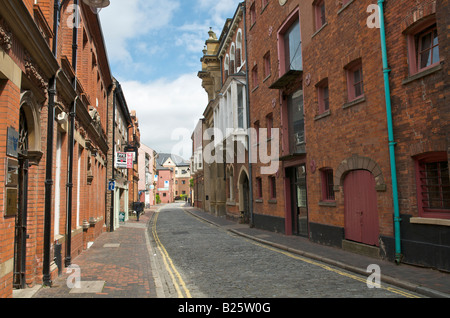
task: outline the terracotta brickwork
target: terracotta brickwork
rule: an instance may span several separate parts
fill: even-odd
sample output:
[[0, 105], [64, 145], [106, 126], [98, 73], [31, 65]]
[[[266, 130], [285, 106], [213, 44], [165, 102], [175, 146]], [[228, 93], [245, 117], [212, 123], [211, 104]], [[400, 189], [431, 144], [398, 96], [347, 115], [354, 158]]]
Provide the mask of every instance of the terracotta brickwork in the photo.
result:
[[[0, 65], [0, 126], [0, 163], [3, 168], [0, 177], [0, 297], [11, 297], [13, 287], [21, 288], [43, 283], [44, 259], [46, 253], [50, 258], [50, 280], [54, 279], [63, 268], [66, 256], [74, 258], [79, 254], [104, 231], [107, 153], [106, 130], [106, 113], [107, 93], [112, 81], [98, 19], [86, 5], [79, 1], [80, 21], [77, 29], [77, 66], [75, 71], [73, 61], [73, 29], [67, 23], [73, 12], [67, 10], [73, 1], [66, 2], [61, 9], [61, 22], [58, 32], [58, 44], [56, 52], [52, 52], [54, 29], [53, 17], [54, 3], [50, 0], [32, 1], [5, 1], [0, 8], [0, 26], [3, 30], [0, 45], [2, 59]], [[49, 136], [47, 119], [52, 80], [56, 75], [55, 118], [53, 128], [52, 161], [50, 166], [52, 173], [50, 201], [46, 202], [47, 141]], [[74, 134], [73, 158], [69, 158], [71, 121], [74, 101], [77, 94]], [[66, 232], [68, 189], [72, 194], [71, 212], [72, 216], [71, 235]], [[44, 216], [48, 211], [51, 218], [51, 227], [49, 233], [44, 230]], [[72, 184], [68, 182], [68, 166], [73, 159]], [[17, 170], [11, 169], [11, 174], [5, 175], [6, 167], [12, 163], [17, 163]], [[23, 235], [15, 234], [16, 225], [27, 228]], [[11, 147], [7, 147], [7, 139], [18, 148], [18, 153], [11, 152]], [[44, 251], [46, 236], [50, 242], [50, 251]], [[18, 190], [18, 196], [9, 196], [10, 190]], [[76, 92], [73, 86], [75, 75], [77, 79]], [[69, 238], [71, 249], [67, 250]], [[55, 254], [60, 247], [61, 254]], [[24, 275], [14, 274], [20, 271]], [[20, 252], [14, 253], [15, 248]]]
[[[399, 1], [383, 1], [385, 24], [380, 26], [379, 6], [369, 1], [289, 1], [246, 1], [246, 20], [247, 70], [250, 107], [250, 127], [260, 131], [259, 140], [254, 139], [251, 145], [258, 161], [252, 165], [252, 217], [254, 226], [280, 232], [305, 236], [316, 242], [345, 248], [350, 242], [377, 247], [380, 257], [394, 260], [394, 242], [399, 238], [402, 248], [401, 259], [408, 262], [447, 270], [450, 241], [448, 228], [450, 216], [448, 190], [449, 141], [448, 64], [449, 55], [448, 24], [449, 6], [447, 0]], [[268, 165], [261, 163], [261, 151], [273, 148], [272, 139], [261, 138], [261, 129], [279, 128], [279, 164], [276, 173], [264, 174], [261, 169]], [[400, 219], [394, 217], [395, 192], [390, 160], [395, 156]], [[214, 124], [212, 112], [216, 104], [210, 101], [204, 115], [207, 128]], [[380, 31], [383, 26], [386, 34], [387, 68], [383, 70], [382, 40]], [[214, 170], [205, 169], [204, 184], [214, 184]], [[375, 239], [368, 242], [364, 232], [374, 232]], [[389, 137], [388, 124], [392, 115], [393, 137]], [[390, 90], [390, 96], [385, 95], [385, 74]], [[209, 100], [213, 100], [215, 91], [208, 88]], [[394, 225], [398, 221], [402, 229], [396, 233]], [[363, 232], [361, 237], [352, 236], [359, 230]], [[205, 86], [207, 77], [200, 71]], [[215, 212], [203, 204], [205, 211]], [[294, 34], [298, 24], [300, 34]], [[388, 102], [393, 110], [389, 114]], [[227, 184], [227, 196], [231, 193]]]

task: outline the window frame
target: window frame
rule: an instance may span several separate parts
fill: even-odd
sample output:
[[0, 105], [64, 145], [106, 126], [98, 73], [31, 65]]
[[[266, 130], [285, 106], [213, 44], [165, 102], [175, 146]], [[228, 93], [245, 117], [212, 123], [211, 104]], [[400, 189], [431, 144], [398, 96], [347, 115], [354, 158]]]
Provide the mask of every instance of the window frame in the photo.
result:
[[[281, 77], [290, 71], [291, 69], [287, 67], [287, 60], [285, 35], [290, 31], [293, 25], [297, 23], [300, 30], [300, 36], [299, 43], [300, 47], [299, 50], [300, 54], [301, 70], [303, 70], [303, 59], [301, 29], [299, 8], [296, 8], [286, 20], [283, 24], [278, 31], [277, 35], [278, 41], [278, 47], [279, 73], [279, 77]], [[289, 56], [289, 65], [291, 58]]]
[[260, 177], [256, 177], [256, 188], [257, 192], [256, 195], [257, 193], [256, 199], [261, 200], [262, 200], [263, 196], [262, 183], [262, 178]]
[[[347, 94], [348, 102], [351, 102], [364, 97], [364, 75], [362, 63], [361, 59], [359, 59], [352, 62], [345, 67], [346, 72], [347, 84]], [[356, 71], [360, 71], [361, 80], [357, 83], [355, 83], [355, 73]], [[361, 82], [361, 94], [357, 95], [356, 94], [356, 85]]]
[[336, 201], [334, 189], [334, 173], [333, 169], [329, 168], [324, 168], [320, 170], [321, 184], [321, 201], [324, 202], [334, 202]]
[[274, 175], [272, 175], [268, 177], [269, 183], [269, 196], [271, 200], [276, 200], [277, 192], [276, 180], [276, 176]]
[[318, 0], [313, 4], [314, 8], [314, 12], [315, 28], [316, 31], [320, 29], [322, 27], [327, 23], [326, 16], [326, 11], [325, 0]]
[[[417, 204], [419, 217], [427, 218], [450, 219], [450, 205], [447, 209], [446, 207], [440, 208], [426, 207], [424, 204], [424, 196], [422, 190], [423, 186], [430, 186], [424, 184], [421, 177], [422, 166], [427, 164], [434, 163], [438, 163], [447, 162], [447, 170], [449, 170], [447, 153], [443, 151], [444, 152], [435, 152], [429, 153], [415, 157], [415, 179]], [[438, 184], [440, 193], [442, 193], [443, 184], [439, 185]], [[446, 186], [450, 187], [450, 185]]]
[[328, 78], [326, 78], [322, 80], [316, 85], [318, 102], [318, 109], [319, 115], [324, 113], [330, 110], [329, 93], [329, 91]]

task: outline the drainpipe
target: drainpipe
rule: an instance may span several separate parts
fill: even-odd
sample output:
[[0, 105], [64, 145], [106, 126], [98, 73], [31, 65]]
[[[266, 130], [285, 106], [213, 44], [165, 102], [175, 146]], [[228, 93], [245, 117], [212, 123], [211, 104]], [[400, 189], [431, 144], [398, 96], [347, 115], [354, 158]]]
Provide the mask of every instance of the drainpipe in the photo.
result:
[[[67, 209], [66, 232], [67, 239], [66, 240], [65, 266], [68, 267], [71, 265], [71, 261], [72, 219], [73, 178], [73, 168], [74, 146], [74, 142], [75, 122], [77, 102], [78, 96], [76, 96], [73, 103], [72, 110], [70, 113], [70, 126], [68, 146], [68, 181], [66, 185], [67, 193]], [[78, 47], [77, 43], [78, 33], [78, 27], [76, 24], [73, 28], [72, 59], [72, 64], [75, 74], [73, 81], [73, 88], [76, 94], [77, 88], [77, 51]], [[75, 19], [75, 23], [79, 22], [78, 0], [74, 0]]]
[[[46, 169], [45, 185], [44, 226], [43, 255], [43, 286], [52, 286], [50, 271], [51, 227], [52, 208], [53, 164], [53, 153], [54, 131], [55, 108], [56, 84], [60, 68], [57, 73], [49, 81], [48, 100], [47, 131]], [[60, 12], [60, 8], [62, 4], [60, 6], [59, 0], [54, 0], [53, 25], [54, 38], [53, 39], [52, 52], [56, 60], [57, 57], [57, 45], [59, 24]]]
[[249, 175], [249, 193], [250, 199], [249, 197], [250, 220], [250, 227], [254, 227], [253, 202], [253, 190], [252, 167], [252, 150], [250, 134], [251, 121], [250, 120], [250, 103], [249, 80], [248, 53], [247, 37], [246, 6], [246, 2], [242, 2], [239, 4], [243, 7], [244, 25], [244, 42], [245, 48], [246, 70], [246, 86], [245, 84], [246, 90], [246, 104], [247, 126], [247, 132], [248, 153]]
[[[111, 143], [112, 151], [112, 165], [111, 163], [112, 175], [111, 177], [113, 181], [115, 178], [115, 150], [116, 152], [115, 143], [115, 123], [116, 117], [115, 119], [116, 107], [116, 96], [118, 87], [114, 86], [113, 91], [113, 103], [112, 118], [113, 116], [112, 123], [112, 145]], [[111, 197], [110, 218], [110, 222], [109, 224], [110, 228], [110, 232], [114, 232], [114, 222], [115, 194], [115, 190], [116, 192], [115, 188], [111, 193]]]
[[383, 6], [384, 0], [378, 0], [378, 3], [380, 15], [380, 24], [381, 42], [384, 78], [386, 107], [388, 129], [390, 157], [391, 173], [393, 197], [394, 209], [395, 254], [395, 261], [398, 265], [401, 260], [401, 247], [400, 224], [401, 220], [399, 210], [398, 190], [396, 168], [395, 148], [396, 142], [394, 141], [393, 124], [391, 102], [391, 98], [389, 82], [389, 76], [390, 70], [388, 67], [386, 43], [384, 16], [384, 10]]

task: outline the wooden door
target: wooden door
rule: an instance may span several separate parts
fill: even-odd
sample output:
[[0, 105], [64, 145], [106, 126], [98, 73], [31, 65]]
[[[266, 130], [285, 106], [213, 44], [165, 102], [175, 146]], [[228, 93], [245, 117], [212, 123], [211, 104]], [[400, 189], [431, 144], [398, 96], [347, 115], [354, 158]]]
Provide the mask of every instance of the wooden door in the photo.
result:
[[377, 198], [375, 186], [375, 179], [369, 171], [363, 170], [357, 170], [349, 172], [344, 181], [345, 226], [345, 239], [365, 244], [379, 246], [379, 225], [377, 203]]

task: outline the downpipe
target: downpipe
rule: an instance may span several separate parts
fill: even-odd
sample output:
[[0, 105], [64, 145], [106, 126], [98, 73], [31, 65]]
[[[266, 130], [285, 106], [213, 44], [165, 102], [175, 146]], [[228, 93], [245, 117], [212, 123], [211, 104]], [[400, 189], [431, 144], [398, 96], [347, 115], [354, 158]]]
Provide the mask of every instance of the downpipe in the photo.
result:
[[392, 112], [391, 97], [389, 81], [389, 76], [390, 70], [388, 67], [386, 40], [384, 14], [384, 9], [383, 5], [385, 1], [383, 0], [378, 0], [380, 24], [381, 46], [382, 51], [383, 71], [385, 90], [385, 95], [387, 119], [389, 142], [390, 164], [391, 168], [392, 190], [393, 194], [394, 216], [395, 251], [395, 263], [400, 264], [402, 256], [401, 244], [400, 225], [401, 219], [399, 209], [398, 188], [395, 149], [396, 143], [394, 139], [393, 126]]

